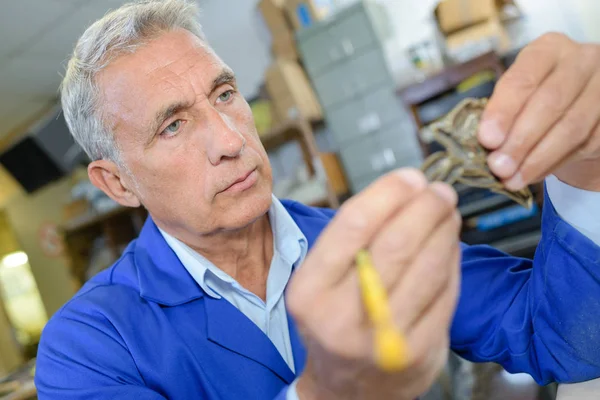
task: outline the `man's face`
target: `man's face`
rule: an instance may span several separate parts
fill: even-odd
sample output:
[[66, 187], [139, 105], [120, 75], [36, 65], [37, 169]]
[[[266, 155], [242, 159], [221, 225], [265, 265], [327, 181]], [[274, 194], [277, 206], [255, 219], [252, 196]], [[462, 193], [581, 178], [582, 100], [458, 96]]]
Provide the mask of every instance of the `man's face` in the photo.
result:
[[197, 38], [187, 31], [180, 30], [165, 33], [141, 47], [134, 53], [121, 56], [109, 64], [97, 78], [101, 92], [101, 105], [105, 119], [113, 129], [125, 163], [134, 179], [123, 178], [161, 227], [201, 234], [240, 228], [250, 223], [267, 211], [271, 203], [272, 175], [267, 155], [259, 139], [249, 105], [238, 91], [232, 72], [220, 59]]

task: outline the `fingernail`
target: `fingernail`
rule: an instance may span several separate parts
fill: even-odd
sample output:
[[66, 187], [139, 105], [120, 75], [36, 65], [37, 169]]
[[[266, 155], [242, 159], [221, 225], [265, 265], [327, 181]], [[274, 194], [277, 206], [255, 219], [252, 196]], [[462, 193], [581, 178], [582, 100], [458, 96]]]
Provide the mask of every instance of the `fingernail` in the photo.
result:
[[518, 173], [504, 183], [505, 187], [510, 190], [515, 191], [523, 189], [525, 186], [522, 175], [519, 171]]
[[488, 159], [488, 164], [494, 173], [500, 177], [510, 177], [516, 172], [517, 166], [515, 162], [511, 157], [504, 153], [492, 153]]
[[430, 187], [440, 196], [447, 201], [453, 205], [457, 203], [457, 194], [452, 187], [444, 183], [438, 182], [433, 182]]
[[492, 119], [493, 120], [485, 120], [481, 122], [479, 129], [479, 140], [485, 147], [493, 149], [497, 148], [503, 143], [505, 139], [505, 135], [497, 121]]
[[420, 170], [413, 168], [403, 168], [395, 172], [397, 176], [404, 182], [412, 187], [417, 188], [423, 188], [427, 185], [427, 181], [424, 175]]

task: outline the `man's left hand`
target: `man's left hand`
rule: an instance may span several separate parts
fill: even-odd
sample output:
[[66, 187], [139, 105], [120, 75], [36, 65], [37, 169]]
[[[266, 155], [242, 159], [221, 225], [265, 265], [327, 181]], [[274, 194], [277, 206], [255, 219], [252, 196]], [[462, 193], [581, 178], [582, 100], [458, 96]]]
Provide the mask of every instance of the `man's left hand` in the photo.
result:
[[492, 172], [502, 179], [509, 189], [518, 190], [551, 174], [555, 174], [560, 180], [572, 186], [593, 191], [600, 191], [600, 44], [578, 44], [562, 34], [551, 33], [544, 35], [522, 50], [515, 62], [500, 79], [484, 113], [479, 132], [479, 139], [484, 146], [492, 150], [488, 162]]

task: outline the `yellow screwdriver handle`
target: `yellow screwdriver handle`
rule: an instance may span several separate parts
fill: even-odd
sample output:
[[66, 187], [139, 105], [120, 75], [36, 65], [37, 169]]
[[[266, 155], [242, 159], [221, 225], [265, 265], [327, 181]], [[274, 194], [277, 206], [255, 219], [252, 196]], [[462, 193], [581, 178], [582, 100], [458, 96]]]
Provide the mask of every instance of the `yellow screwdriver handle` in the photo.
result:
[[360, 250], [356, 257], [356, 262], [361, 290], [364, 304], [367, 314], [375, 329], [374, 342], [375, 358], [378, 366], [382, 369], [389, 372], [398, 371], [406, 367], [409, 358], [408, 353], [408, 347], [404, 335], [397, 329], [394, 326], [386, 292], [379, 275], [372, 263], [369, 253], [365, 250]]

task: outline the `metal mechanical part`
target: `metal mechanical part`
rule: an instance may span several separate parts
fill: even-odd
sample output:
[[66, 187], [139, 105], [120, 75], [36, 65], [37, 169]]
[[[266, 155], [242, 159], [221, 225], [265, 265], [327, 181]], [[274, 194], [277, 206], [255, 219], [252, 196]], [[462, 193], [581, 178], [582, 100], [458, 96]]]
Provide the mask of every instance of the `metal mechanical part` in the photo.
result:
[[470, 98], [462, 101], [448, 114], [441, 120], [431, 125], [432, 132], [435, 140], [443, 146], [446, 150], [431, 154], [424, 162], [421, 168], [430, 181], [442, 181], [449, 184], [460, 183], [473, 187], [488, 189], [508, 197], [524, 207], [531, 208], [533, 201], [533, 196], [528, 187], [518, 191], [509, 191], [503, 184], [490, 170], [487, 163], [487, 157], [489, 153], [478, 141], [477, 134], [480, 119], [488, 99], [476, 99]]

